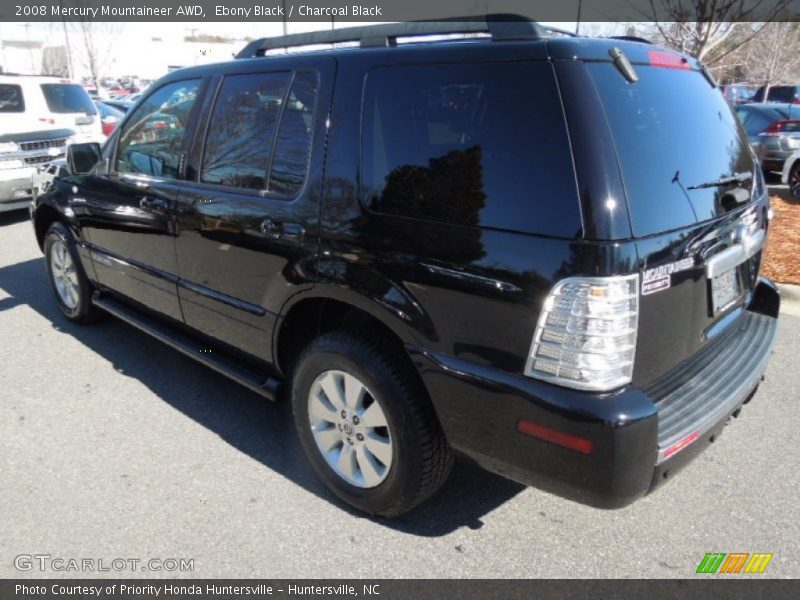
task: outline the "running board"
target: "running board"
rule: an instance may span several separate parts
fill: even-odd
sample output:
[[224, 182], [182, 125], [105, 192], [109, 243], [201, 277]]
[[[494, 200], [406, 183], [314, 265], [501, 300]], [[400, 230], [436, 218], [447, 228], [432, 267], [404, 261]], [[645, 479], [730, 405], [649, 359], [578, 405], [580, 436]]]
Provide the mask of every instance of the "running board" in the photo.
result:
[[186, 334], [162, 324], [110, 297], [95, 290], [92, 297], [93, 304], [114, 316], [144, 332], [221, 374], [226, 376], [269, 400], [275, 401], [281, 384], [280, 379], [259, 375], [256, 371], [248, 369], [223, 356], [208, 351], [208, 346], [203, 345]]

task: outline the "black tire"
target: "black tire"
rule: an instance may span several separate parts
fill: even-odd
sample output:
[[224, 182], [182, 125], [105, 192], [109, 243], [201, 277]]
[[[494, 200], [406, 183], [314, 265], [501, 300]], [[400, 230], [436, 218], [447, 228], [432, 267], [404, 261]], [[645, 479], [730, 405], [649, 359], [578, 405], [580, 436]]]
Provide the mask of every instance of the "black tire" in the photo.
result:
[[[47, 269], [48, 278], [57, 304], [63, 315], [71, 321], [79, 323], [89, 323], [95, 321], [99, 315], [99, 310], [92, 304], [91, 299], [93, 289], [85, 273], [78, 254], [74, 237], [68, 228], [62, 222], [54, 222], [49, 228], [46, 234], [43, 247]], [[69, 253], [74, 267], [78, 286], [76, 306], [68, 306], [61, 297], [57, 289], [53, 273], [53, 248], [54, 244], [63, 244]]]
[[[350, 331], [342, 330], [326, 334], [313, 341], [303, 352], [294, 371], [291, 396], [295, 423], [305, 452], [317, 474], [336, 495], [349, 504], [366, 513], [391, 517], [407, 512], [434, 494], [447, 479], [453, 464], [453, 457], [427, 394], [417, 374], [402, 350]], [[364, 384], [383, 410], [391, 436], [393, 452], [392, 461], [384, 480], [378, 486], [365, 489], [351, 484], [330, 466], [319, 448], [312, 432], [309, 408], [309, 393], [318, 375], [331, 370], [344, 372], [354, 376]]]
[[794, 201], [800, 201], [800, 159], [795, 161], [790, 170], [788, 178], [789, 194]]

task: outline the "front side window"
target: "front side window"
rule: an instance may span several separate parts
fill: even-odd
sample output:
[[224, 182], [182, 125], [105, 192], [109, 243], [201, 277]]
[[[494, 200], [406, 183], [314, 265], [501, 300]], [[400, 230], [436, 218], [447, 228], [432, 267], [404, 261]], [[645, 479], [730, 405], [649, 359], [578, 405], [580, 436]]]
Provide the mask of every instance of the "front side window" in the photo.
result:
[[126, 122], [119, 139], [115, 169], [118, 173], [141, 174], [159, 177], [178, 178], [180, 162], [186, 127], [200, 87], [200, 79], [194, 79], [167, 84], [149, 96], [135, 111]]
[[7, 84], [0, 84], [0, 112], [4, 113], [9, 112], [24, 112], [25, 108], [21, 87], [19, 85]]
[[292, 77], [291, 72], [259, 73], [226, 76], [221, 84], [210, 119], [206, 140], [200, 178], [202, 182], [247, 189], [266, 190], [269, 164], [280, 115]]
[[566, 128], [552, 71], [547, 63], [517, 62], [383, 67], [370, 71], [365, 86], [362, 131], [362, 197], [365, 205], [377, 212], [467, 226], [481, 226], [570, 237], [580, 228], [579, 206]]

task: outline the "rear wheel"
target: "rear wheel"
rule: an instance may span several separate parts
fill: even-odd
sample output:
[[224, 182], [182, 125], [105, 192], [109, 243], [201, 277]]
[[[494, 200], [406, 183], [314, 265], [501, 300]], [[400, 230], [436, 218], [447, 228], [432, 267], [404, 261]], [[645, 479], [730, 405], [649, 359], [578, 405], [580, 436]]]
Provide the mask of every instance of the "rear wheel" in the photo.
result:
[[98, 313], [97, 309], [91, 302], [92, 287], [84, 272], [78, 256], [74, 239], [68, 228], [60, 222], [54, 222], [47, 231], [44, 242], [44, 251], [49, 279], [58, 306], [64, 316], [73, 321], [86, 323], [95, 319]]
[[447, 478], [453, 463], [453, 458], [427, 395], [411, 365], [401, 351], [351, 332], [337, 331], [322, 336], [311, 343], [301, 356], [294, 374], [292, 392], [294, 419], [304, 449], [316, 472], [331, 490], [346, 502], [367, 513], [396, 516], [413, 508], [436, 492]]

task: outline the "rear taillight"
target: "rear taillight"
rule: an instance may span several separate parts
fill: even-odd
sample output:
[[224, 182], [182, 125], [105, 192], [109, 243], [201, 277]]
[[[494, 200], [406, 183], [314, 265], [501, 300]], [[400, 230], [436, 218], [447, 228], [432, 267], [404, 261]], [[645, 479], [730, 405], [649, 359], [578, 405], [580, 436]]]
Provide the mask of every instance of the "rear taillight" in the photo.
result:
[[787, 124], [800, 122], [800, 121], [794, 120], [785, 119], [783, 120], [778, 120], [774, 122], [768, 127], [759, 134], [761, 136], [778, 136], [782, 134]]
[[638, 324], [638, 275], [627, 276], [567, 278], [556, 284], [546, 299], [534, 336], [525, 370], [528, 376], [572, 388], [599, 391], [607, 391], [629, 383], [632, 377]]

